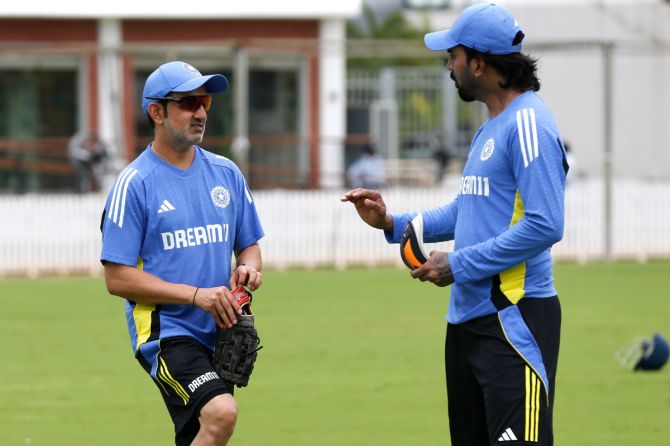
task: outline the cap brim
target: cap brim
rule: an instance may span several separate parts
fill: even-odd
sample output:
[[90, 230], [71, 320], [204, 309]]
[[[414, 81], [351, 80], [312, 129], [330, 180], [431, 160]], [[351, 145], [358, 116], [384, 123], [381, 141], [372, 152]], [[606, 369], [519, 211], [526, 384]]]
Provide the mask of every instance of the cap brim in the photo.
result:
[[459, 45], [459, 43], [452, 39], [449, 34], [449, 30], [444, 30], [426, 34], [424, 38], [424, 42], [426, 47], [431, 50], [436, 51], [441, 51], [448, 50], [455, 47]]
[[179, 85], [170, 91], [177, 92], [187, 92], [195, 90], [204, 85], [206, 88], [208, 93], [218, 93], [224, 91], [228, 88], [228, 82], [225, 76], [218, 74], [212, 74], [214, 75], [209, 75], [192, 78]]

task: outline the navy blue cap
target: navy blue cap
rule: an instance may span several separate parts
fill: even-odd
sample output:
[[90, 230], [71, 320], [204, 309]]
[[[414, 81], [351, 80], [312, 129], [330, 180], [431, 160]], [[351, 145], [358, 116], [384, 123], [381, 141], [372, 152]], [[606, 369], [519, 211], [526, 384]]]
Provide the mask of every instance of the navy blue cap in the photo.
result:
[[228, 88], [228, 82], [224, 75], [219, 74], [207, 75], [203, 76], [196, 68], [187, 63], [179, 61], [174, 61], [162, 65], [155, 70], [147, 79], [144, 87], [142, 101], [142, 108], [145, 114], [147, 114], [149, 104], [158, 101], [153, 99], [146, 99], [149, 97], [164, 97], [171, 92], [187, 92], [195, 90], [204, 85], [209, 93], [216, 93], [224, 91]]
[[522, 31], [519, 24], [509, 11], [502, 7], [493, 3], [485, 3], [471, 6], [465, 9], [450, 29], [426, 34], [424, 38], [425, 45], [431, 50], [438, 51], [448, 50], [460, 45], [485, 53], [501, 55], [521, 52], [521, 39], [517, 41], [517, 34]]

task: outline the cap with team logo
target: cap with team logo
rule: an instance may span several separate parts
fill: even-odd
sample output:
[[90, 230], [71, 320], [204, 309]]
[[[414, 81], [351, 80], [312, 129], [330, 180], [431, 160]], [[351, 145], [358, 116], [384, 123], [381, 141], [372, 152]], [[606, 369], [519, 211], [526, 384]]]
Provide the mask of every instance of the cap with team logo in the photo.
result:
[[144, 86], [142, 102], [142, 108], [145, 114], [147, 113], [149, 104], [158, 101], [147, 97], [163, 97], [172, 92], [188, 92], [199, 88], [204, 85], [209, 93], [216, 93], [224, 91], [228, 88], [228, 81], [222, 74], [202, 75], [196, 68], [189, 64], [181, 61], [174, 61], [162, 65], [149, 75]]
[[425, 34], [424, 41], [429, 50], [440, 51], [448, 50], [460, 45], [485, 53], [496, 55], [516, 53], [521, 51], [521, 45], [524, 35], [519, 24], [509, 11], [502, 7], [493, 3], [485, 3], [471, 6], [465, 9], [450, 29]]

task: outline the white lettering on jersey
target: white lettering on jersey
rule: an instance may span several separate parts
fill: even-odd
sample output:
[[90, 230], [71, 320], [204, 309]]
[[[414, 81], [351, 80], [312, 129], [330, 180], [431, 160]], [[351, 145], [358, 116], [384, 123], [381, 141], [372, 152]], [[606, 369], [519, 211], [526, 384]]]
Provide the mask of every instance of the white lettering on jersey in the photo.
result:
[[185, 247], [187, 247], [186, 240], [186, 235], [184, 230], [178, 230], [174, 232], [174, 235], [177, 249]]
[[533, 108], [529, 108], [517, 111], [517, 129], [519, 137], [519, 142], [524, 162], [524, 167], [528, 167], [531, 162], [539, 156], [539, 152], [535, 112]]
[[[213, 225], [207, 225], [206, 227], [208, 239], [216, 241], [222, 241], [222, 226], [218, 224]], [[227, 242], [228, 236], [227, 232], [228, 224], [225, 225], [226, 231], [226, 236], [225, 238]]]
[[473, 176], [465, 176], [461, 178], [460, 187], [459, 191], [459, 195], [470, 195], [489, 196], [490, 192], [489, 185], [489, 177]]
[[201, 227], [198, 227], [194, 228], [195, 237], [195, 241], [196, 245], [202, 244], [207, 242], [207, 234], [205, 228]]
[[163, 244], [163, 250], [179, 249], [189, 247], [198, 246], [203, 244], [227, 242], [229, 234], [229, 224], [214, 224], [203, 227], [197, 227], [177, 230], [173, 232], [165, 232], [161, 233]]

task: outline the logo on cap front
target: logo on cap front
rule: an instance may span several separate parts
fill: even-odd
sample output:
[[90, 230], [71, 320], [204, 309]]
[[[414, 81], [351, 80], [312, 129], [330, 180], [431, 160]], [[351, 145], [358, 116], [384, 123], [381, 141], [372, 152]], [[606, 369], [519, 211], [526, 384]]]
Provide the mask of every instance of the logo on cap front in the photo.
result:
[[198, 71], [196, 68], [191, 65], [187, 63], [184, 63], [183, 66], [184, 69], [190, 72], [192, 72], [197, 73]]

